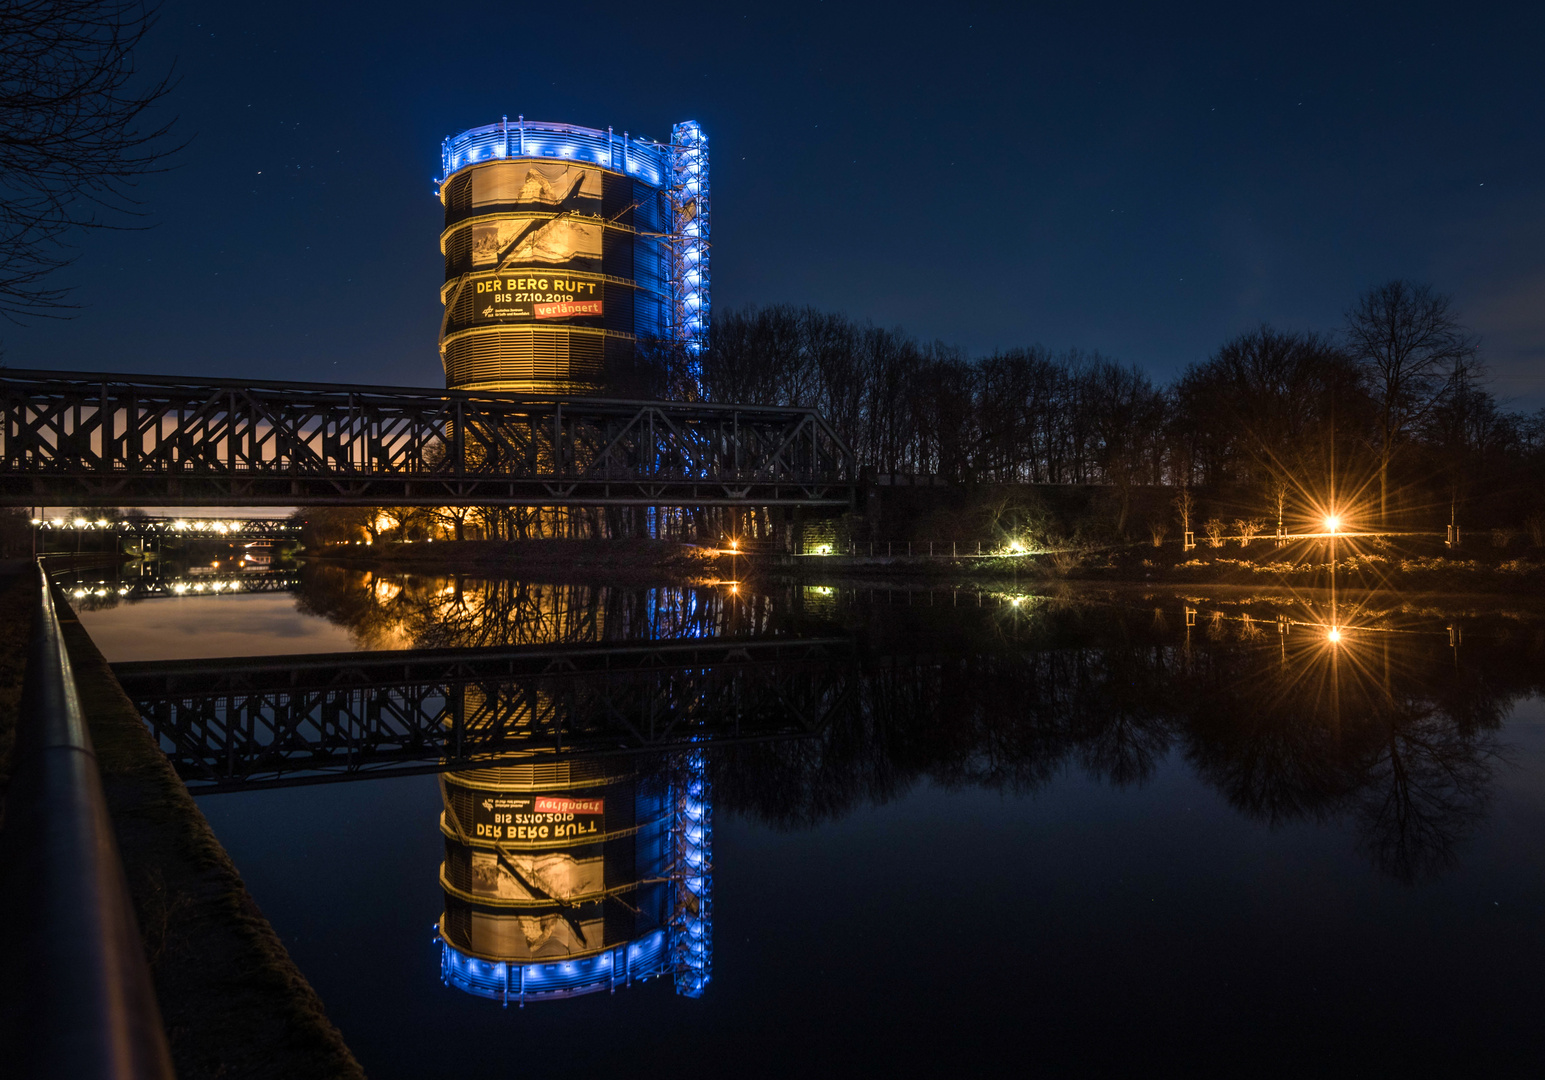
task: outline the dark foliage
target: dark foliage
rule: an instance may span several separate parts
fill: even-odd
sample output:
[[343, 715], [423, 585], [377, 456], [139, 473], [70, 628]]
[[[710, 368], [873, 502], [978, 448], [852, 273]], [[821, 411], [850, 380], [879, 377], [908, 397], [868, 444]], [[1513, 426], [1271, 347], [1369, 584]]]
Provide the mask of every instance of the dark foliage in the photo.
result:
[[694, 366], [660, 348], [642, 351], [633, 370], [618, 373], [616, 386], [633, 396], [697, 396], [705, 389], [710, 400], [817, 407], [855, 451], [858, 460], [882, 474], [914, 474], [965, 484], [1099, 485], [1111, 490], [1111, 523], [1119, 535], [1142, 530], [1133, 513], [1133, 490], [1156, 485], [1230, 492], [1247, 521], [1296, 517], [1330, 500], [1360, 502], [1389, 526], [1435, 527], [1462, 506], [1469, 521], [1518, 528], [1545, 511], [1539, 495], [1545, 471], [1545, 411], [1530, 416], [1505, 412], [1482, 386], [1476, 339], [1461, 326], [1448, 299], [1423, 286], [1397, 281], [1367, 291], [1339, 334], [1282, 332], [1266, 326], [1236, 336], [1167, 386], [1156, 386], [1140, 368], [1076, 349], [1058, 353], [1035, 345], [972, 359], [958, 350], [806, 307], [775, 306], [717, 314], [709, 352]]

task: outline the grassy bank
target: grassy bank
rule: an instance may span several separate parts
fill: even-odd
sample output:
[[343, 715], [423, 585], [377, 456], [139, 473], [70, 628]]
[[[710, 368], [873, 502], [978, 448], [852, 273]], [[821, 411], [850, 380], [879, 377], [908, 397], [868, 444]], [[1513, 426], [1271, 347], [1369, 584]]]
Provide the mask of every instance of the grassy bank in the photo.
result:
[[1206, 544], [1185, 552], [1177, 544], [1091, 547], [993, 557], [929, 558], [920, 542], [909, 557], [903, 543], [892, 546], [895, 555], [825, 556], [741, 556], [735, 563], [709, 548], [673, 542], [634, 540], [453, 541], [330, 546], [306, 552], [308, 557], [369, 570], [389, 567], [426, 572], [461, 572], [562, 581], [583, 581], [708, 583], [731, 575], [802, 580], [893, 578], [963, 581], [985, 585], [1074, 582], [1305, 588], [1327, 587], [1333, 574], [1338, 587], [1416, 592], [1537, 594], [1545, 598], [1545, 549], [1495, 548], [1480, 542], [1455, 554], [1435, 540], [1351, 538], [1339, 542], [1335, 560], [1323, 540], [1303, 541], [1279, 550], [1269, 539], [1214, 548]]
[[1324, 588], [1334, 580], [1339, 588], [1420, 593], [1500, 593], [1545, 596], [1545, 559], [1540, 551], [1485, 550], [1452, 554], [1433, 544], [1347, 545], [1353, 552], [1332, 558], [1323, 543], [1280, 550], [1268, 542], [1259, 541], [1247, 547], [1199, 548], [1184, 553], [1174, 548], [1130, 547], [963, 559], [894, 558], [802, 557], [768, 571], [804, 580], [901, 576], [934, 580], [961, 580], [985, 585], [1124, 582], [1181, 586], [1278, 587], [1296, 589]]

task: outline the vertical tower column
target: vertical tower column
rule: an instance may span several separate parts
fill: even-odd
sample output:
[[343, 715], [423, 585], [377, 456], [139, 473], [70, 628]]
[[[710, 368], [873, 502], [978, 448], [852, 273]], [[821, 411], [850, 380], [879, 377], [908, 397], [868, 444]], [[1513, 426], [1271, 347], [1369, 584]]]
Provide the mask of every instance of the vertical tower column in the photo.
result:
[[669, 947], [677, 994], [694, 998], [701, 996], [712, 977], [712, 823], [706, 752], [698, 749], [677, 755], [672, 769], [672, 882]]
[[708, 345], [710, 306], [710, 193], [708, 143], [698, 122], [689, 121], [673, 125], [671, 147], [671, 173], [667, 186], [672, 218], [670, 251], [671, 329], [672, 339], [684, 350], [688, 370], [701, 393], [706, 389], [702, 386], [701, 357]]

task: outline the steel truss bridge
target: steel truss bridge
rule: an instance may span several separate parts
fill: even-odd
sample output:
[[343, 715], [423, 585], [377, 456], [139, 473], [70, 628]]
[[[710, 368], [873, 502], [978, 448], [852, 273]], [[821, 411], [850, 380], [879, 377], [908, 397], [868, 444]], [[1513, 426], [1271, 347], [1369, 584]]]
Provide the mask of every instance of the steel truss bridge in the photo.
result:
[[89, 570], [65, 570], [54, 575], [56, 584], [78, 605], [83, 604], [90, 610], [94, 601], [133, 602], [149, 599], [236, 593], [277, 593], [298, 591], [302, 584], [298, 571], [232, 571], [226, 574], [134, 575], [109, 577]]
[[[245, 540], [267, 540], [298, 537], [304, 525], [284, 518], [229, 518], [134, 516], [111, 522], [108, 527], [128, 536], [140, 537], [155, 536], [204, 539], [225, 539], [235, 542]], [[59, 528], [66, 529], [73, 526], [73, 522], [67, 522]]]
[[528, 398], [490, 393], [303, 383], [251, 382], [0, 369], [0, 505], [157, 506], [401, 505], [664, 506], [794, 506], [844, 508], [852, 503], [856, 474], [852, 452], [819, 414], [809, 409], [575, 398]]
[[495, 766], [534, 752], [676, 752], [721, 743], [808, 736], [821, 730], [855, 693], [854, 649], [846, 638], [768, 639], [722, 638], [626, 645], [451, 649], [115, 664], [112, 669], [192, 792], [203, 793]]

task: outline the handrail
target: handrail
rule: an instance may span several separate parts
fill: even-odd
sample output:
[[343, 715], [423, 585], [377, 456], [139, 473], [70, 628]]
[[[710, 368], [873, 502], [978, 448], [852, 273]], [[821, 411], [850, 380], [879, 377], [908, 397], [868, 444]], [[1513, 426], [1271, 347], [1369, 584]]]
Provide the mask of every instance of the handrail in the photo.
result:
[[37, 568], [39, 593], [21, 702], [0, 854], [6, 908], [3, 987], [7, 1074], [19, 1077], [71, 1077], [79, 1080], [173, 1078], [174, 1072], [99, 773], [47, 575], [40, 562]]

